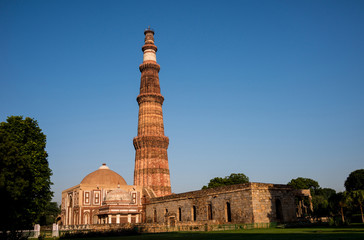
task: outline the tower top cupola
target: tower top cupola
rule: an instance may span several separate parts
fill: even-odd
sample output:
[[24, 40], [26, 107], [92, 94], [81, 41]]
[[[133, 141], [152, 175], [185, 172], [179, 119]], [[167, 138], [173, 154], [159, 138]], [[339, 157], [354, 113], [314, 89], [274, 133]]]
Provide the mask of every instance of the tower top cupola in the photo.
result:
[[143, 62], [149, 61], [153, 61], [156, 62], [156, 56], [157, 48], [154, 43], [154, 30], [149, 27], [144, 31], [145, 39], [144, 38], [145, 43], [142, 48], [143, 54], [144, 52], [143, 58]]
[[149, 32], [153, 34], [154, 36], [154, 31], [152, 28], [151, 29], [149, 25], [148, 28], [145, 29], [144, 32], [145, 35]]

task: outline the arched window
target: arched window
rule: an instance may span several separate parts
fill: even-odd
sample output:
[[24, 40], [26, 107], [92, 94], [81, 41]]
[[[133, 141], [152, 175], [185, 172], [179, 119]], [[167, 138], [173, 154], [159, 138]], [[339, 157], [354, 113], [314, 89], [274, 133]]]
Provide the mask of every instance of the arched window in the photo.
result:
[[226, 222], [231, 222], [231, 209], [230, 202], [226, 202], [225, 211]]
[[197, 216], [197, 211], [196, 206], [193, 206], [191, 210], [192, 219], [191, 217], [192, 221], [196, 221], [197, 217], [196, 214]]
[[72, 195], [69, 195], [69, 207], [72, 207], [73, 202], [72, 199]]
[[178, 221], [182, 221], [182, 210], [180, 206], [178, 209]]
[[211, 203], [207, 205], [207, 219], [209, 220], [213, 220], [212, 208], [212, 204]]
[[157, 211], [158, 210], [154, 209], [153, 216], [153, 222], [157, 222]]

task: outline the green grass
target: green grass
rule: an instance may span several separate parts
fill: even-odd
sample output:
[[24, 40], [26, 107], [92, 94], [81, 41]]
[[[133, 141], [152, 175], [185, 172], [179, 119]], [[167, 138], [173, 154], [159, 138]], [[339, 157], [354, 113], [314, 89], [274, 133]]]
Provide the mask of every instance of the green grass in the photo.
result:
[[342, 228], [290, 228], [280, 229], [276, 228], [243, 230], [224, 231], [206, 232], [181, 232], [159, 233], [151, 233], [132, 236], [127, 236], [95, 238], [88, 238], [92, 240], [100, 240], [104, 239], [111, 240], [164, 240], [170, 239], [191, 240], [210, 240], [219, 239], [234, 240], [238, 239], [261, 240], [292, 240], [305, 240], [309, 239], [318, 240], [341, 240], [364, 239], [364, 227], [362, 226], [354, 226]]

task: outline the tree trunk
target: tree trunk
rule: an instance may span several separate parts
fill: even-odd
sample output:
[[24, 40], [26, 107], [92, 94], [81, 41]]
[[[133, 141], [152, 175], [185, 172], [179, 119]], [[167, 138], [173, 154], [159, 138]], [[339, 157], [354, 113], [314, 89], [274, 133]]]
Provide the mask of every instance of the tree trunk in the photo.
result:
[[362, 206], [360, 203], [361, 216], [362, 218], [362, 223], [364, 223], [364, 218]]
[[345, 223], [344, 214], [342, 206], [341, 208], [341, 212], [342, 222]]

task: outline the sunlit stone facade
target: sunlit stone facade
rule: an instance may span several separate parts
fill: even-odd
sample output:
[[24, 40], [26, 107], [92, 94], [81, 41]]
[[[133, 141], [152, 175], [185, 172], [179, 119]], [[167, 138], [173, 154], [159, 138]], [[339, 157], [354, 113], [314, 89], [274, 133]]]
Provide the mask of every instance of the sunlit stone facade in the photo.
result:
[[121, 176], [107, 167], [104, 163], [99, 169], [89, 174], [82, 180], [80, 184], [65, 190], [62, 193], [61, 220], [61, 225], [77, 225], [100, 224], [129, 223], [138, 223], [144, 221], [145, 213], [142, 202], [147, 198], [151, 198], [155, 196], [153, 191], [149, 191], [141, 186], [128, 185]]
[[[121, 176], [104, 165], [84, 178], [81, 183], [62, 192], [61, 224], [65, 226], [92, 225], [96, 230], [99, 225], [137, 224], [170, 226], [188, 224], [192, 225], [201, 224], [220, 224], [233, 223], [254, 224], [276, 222], [286, 222], [295, 221], [297, 217], [303, 215], [304, 204], [303, 197], [311, 198], [309, 190], [301, 191], [293, 189], [286, 185], [258, 183], [250, 183], [227, 186], [172, 195], [167, 151], [170, 139], [164, 135], [164, 129], [162, 105], [165, 100], [160, 91], [159, 74], [160, 67], [156, 60], [157, 48], [154, 43], [154, 31], [149, 28], [144, 31], [145, 36], [143, 48], [143, 62], [139, 67], [141, 73], [140, 90], [137, 100], [139, 106], [138, 129], [137, 135], [133, 140], [135, 151], [134, 185], [128, 185]], [[296, 202], [300, 202], [297, 208]]]
[[147, 187], [153, 190], [157, 196], [163, 196], [171, 194], [171, 186], [167, 150], [169, 143], [169, 138], [164, 135], [164, 128], [162, 106], [164, 99], [160, 92], [159, 74], [160, 67], [156, 60], [156, 54], [157, 48], [154, 43], [154, 31], [148, 28], [144, 31], [145, 37], [145, 43], [142, 48], [143, 52], [143, 62], [139, 67], [141, 74], [140, 93], [136, 99], [139, 105], [138, 134], [133, 141], [134, 147], [136, 151], [135, 156], [134, 185], [143, 186]]

